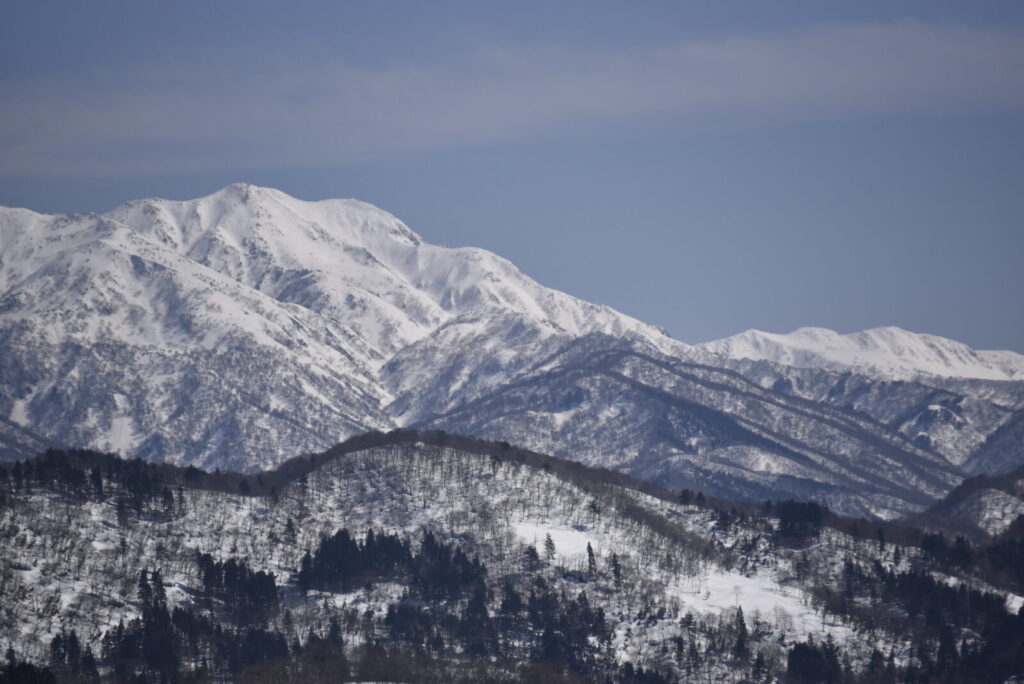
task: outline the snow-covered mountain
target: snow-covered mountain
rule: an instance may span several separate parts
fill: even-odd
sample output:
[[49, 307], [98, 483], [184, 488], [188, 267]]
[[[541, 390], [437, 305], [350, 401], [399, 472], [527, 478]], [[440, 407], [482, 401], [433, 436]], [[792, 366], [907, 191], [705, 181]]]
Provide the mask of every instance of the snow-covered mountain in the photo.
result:
[[926, 376], [991, 380], [1024, 380], [1024, 355], [1009, 351], [977, 351], [957, 341], [933, 335], [915, 333], [889, 326], [844, 335], [828, 329], [808, 327], [798, 329], [788, 334], [776, 334], [752, 330], [730, 337], [697, 345], [701, 349], [736, 359], [763, 360], [794, 367], [842, 370], [894, 379], [910, 379]]
[[720, 496], [753, 501], [789, 497], [821, 501], [838, 510], [863, 515], [893, 517], [943, 495], [963, 477], [960, 470], [943, 455], [858, 412], [765, 387], [736, 372], [713, 365], [663, 354], [639, 342], [594, 335], [566, 344], [554, 354], [497, 388], [447, 387], [445, 372], [415, 395], [416, 406], [409, 414], [421, 416], [413, 425], [504, 440], [563, 457], [618, 470], [674, 488], [696, 488]]
[[[103, 215], [42, 215], [20, 209], [0, 209], [0, 343], [6, 351], [0, 363], [0, 415], [68, 444], [85, 445], [154, 459], [251, 469], [305, 450], [319, 449], [353, 433], [395, 425], [386, 408], [395, 397], [377, 378], [381, 365], [412, 343], [456, 329], [496, 330], [509, 315], [532, 327], [541, 338], [569, 338], [596, 331], [623, 337], [639, 336], [665, 349], [684, 348], [657, 329], [609, 309], [542, 287], [501, 258], [477, 248], [448, 249], [427, 244], [392, 215], [364, 203], [345, 200], [305, 202], [275, 190], [239, 184], [194, 201], [147, 200], [131, 202]], [[517, 356], [512, 349], [497, 356]]]
[[435, 427], [507, 441], [660, 482], [750, 500], [788, 496], [821, 500], [841, 511], [889, 517], [923, 509], [971, 473], [1009, 470], [1024, 462], [1018, 427], [1024, 424], [1024, 381], [1014, 379], [1013, 355], [1000, 356], [1001, 380], [979, 379], [975, 359], [997, 359], [948, 343], [939, 350], [919, 341], [961, 376], [922, 375], [899, 366], [809, 367], [793, 355], [753, 361], [727, 349], [690, 347], [629, 316], [541, 286], [499, 256], [474, 248], [445, 248], [429, 244], [389, 213], [354, 200], [302, 201], [272, 189], [239, 184], [194, 201], [143, 200], [128, 203], [106, 214], [44, 215], [21, 209], [0, 209], [0, 419], [0, 456], [23, 457], [45, 442], [107, 450], [154, 460], [252, 472], [302, 452], [319, 451], [352, 434], [412, 425]]

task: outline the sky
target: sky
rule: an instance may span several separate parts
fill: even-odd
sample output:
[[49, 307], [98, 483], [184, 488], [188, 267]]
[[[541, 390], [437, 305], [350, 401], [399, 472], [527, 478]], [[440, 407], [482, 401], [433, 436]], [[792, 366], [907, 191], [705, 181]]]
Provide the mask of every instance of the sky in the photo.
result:
[[1024, 2], [794, 2], [298, 2], [6, 1], [0, 4], [0, 204], [46, 212], [107, 211], [127, 200], [145, 197], [194, 198], [239, 180], [274, 187], [304, 199], [356, 197], [391, 211], [431, 243], [484, 247], [503, 256], [544, 284], [662, 326], [677, 339], [696, 344], [754, 328], [777, 333], [814, 325], [846, 332], [886, 325], [951, 337], [983, 349], [1024, 349]]

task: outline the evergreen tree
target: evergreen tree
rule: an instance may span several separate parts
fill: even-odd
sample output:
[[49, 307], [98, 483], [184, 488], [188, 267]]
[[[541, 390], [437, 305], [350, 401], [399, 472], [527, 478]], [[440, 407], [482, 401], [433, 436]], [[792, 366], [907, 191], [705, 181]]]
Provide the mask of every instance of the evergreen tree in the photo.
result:
[[81, 673], [87, 678], [95, 680], [99, 678], [99, 672], [97, 663], [91, 647], [87, 647], [81, 659]]
[[952, 627], [948, 624], [943, 624], [940, 631], [939, 644], [935, 663], [938, 673], [948, 674], [954, 672], [957, 668], [959, 657], [957, 650], [956, 642]]
[[506, 581], [503, 588], [503, 594], [500, 609], [502, 615], [509, 618], [513, 618], [519, 615], [523, 608], [523, 600], [510, 581]]
[[535, 546], [530, 545], [525, 548], [524, 556], [525, 564], [528, 570], [536, 570], [540, 565], [540, 558]]
[[753, 663], [751, 673], [754, 679], [761, 679], [766, 673], [766, 664], [764, 656], [762, 652], [758, 650]]
[[147, 577], [147, 572], [144, 568], [140, 574], [137, 588], [139, 600], [144, 608], [148, 607], [152, 600], [152, 590]]
[[610, 565], [616, 589], [621, 588], [622, 573], [620, 563], [617, 554], [613, 552], [610, 558]]
[[152, 570], [150, 583], [152, 596], [152, 600], [155, 605], [166, 607], [166, 594], [162, 579], [159, 569]]
[[554, 542], [549, 532], [545, 537], [544, 546], [544, 552], [545, 558], [549, 563], [554, 560], [556, 551]]
[[733, 648], [733, 656], [738, 660], [745, 660], [749, 656], [748, 633], [743, 612], [742, 607], [738, 607], [735, 616], [735, 622], [734, 622], [736, 637]]

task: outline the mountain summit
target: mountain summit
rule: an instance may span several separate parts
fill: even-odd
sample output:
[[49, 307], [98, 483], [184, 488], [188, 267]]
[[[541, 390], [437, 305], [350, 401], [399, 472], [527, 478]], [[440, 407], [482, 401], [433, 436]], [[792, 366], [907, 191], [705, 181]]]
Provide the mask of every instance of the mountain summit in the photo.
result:
[[20, 209], [0, 209], [0, 338], [7, 353], [0, 365], [6, 391], [0, 398], [0, 414], [23, 426], [46, 426], [45, 432], [63, 441], [152, 458], [249, 468], [327, 444], [356, 432], [395, 426], [386, 409], [394, 397], [378, 376], [383, 365], [402, 349], [435, 335], [482, 336], [495, 321], [526, 326], [538, 337], [570, 338], [596, 332], [621, 337], [640, 337], [662, 348], [683, 349], [656, 328], [609, 309], [540, 286], [507, 261], [478, 248], [444, 248], [428, 244], [390, 213], [356, 200], [302, 201], [274, 189], [238, 183], [191, 202], [152, 199], [129, 202], [105, 214], [43, 215]]

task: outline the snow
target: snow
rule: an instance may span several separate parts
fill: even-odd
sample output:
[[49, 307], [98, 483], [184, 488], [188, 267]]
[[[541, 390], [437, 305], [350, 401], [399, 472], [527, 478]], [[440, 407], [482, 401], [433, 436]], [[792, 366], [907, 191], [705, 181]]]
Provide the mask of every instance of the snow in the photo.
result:
[[10, 420], [15, 423], [23, 425], [28, 423], [28, 413], [27, 411], [28, 401], [20, 399], [14, 401], [12, 407], [10, 414]]
[[830, 633], [840, 642], [845, 641], [850, 635], [850, 628], [835, 623], [823, 621], [820, 613], [816, 613], [807, 603], [807, 597], [796, 590], [784, 588], [774, 580], [759, 575], [750, 577], [735, 572], [726, 572], [716, 569], [703, 576], [688, 578], [674, 584], [673, 588], [686, 609], [701, 613], [728, 611], [741, 607], [748, 618], [756, 614], [779, 623], [791, 624], [797, 636], [824, 631]]
[[106, 446], [106, 450], [115, 453], [129, 453], [133, 451], [138, 441], [131, 416], [118, 416], [113, 419], [108, 434], [109, 435]]
[[933, 335], [916, 333], [889, 326], [844, 335], [828, 329], [804, 327], [786, 335], [750, 330], [735, 336], [697, 345], [699, 349], [736, 359], [764, 360], [802, 368], [848, 369], [884, 375], [891, 378], [911, 378], [918, 375], [995, 380], [1024, 380], [1024, 355], [1009, 351], [977, 351], [960, 342]]
[[[665, 337], [659, 330], [604, 307], [599, 307], [538, 285], [505, 260], [477, 248], [446, 248], [429, 245], [390, 213], [356, 200], [303, 201], [272, 189], [237, 183], [202, 199], [180, 202], [154, 199], [127, 203], [104, 216], [147, 238], [160, 229], [175, 236], [178, 252], [236, 281], [279, 296], [267, 278], [273, 268], [309, 273], [322, 300], [316, 307], [324, 311], [346, 311], [346, 319], [357, 325], [371, 347], [393, 352], [469, 310], [481, 307], [512, 311], [535, 320], [543, 320], [576, 335], [594, 331], [639, 333], [652, 338]], [[350, 295], [356, 300], [375, 303], [363, 314], [343, 305]]]
[[[61, 442], [149, 457], [181, 454], [190, 462], [236, 467], [250, 453], [246, 469], [273, 464], [271, 453], [291, 454], [326, 448], [338, 439], [371, 429], [389, 429], [416, 417], [390, 407], [398, 395], [418, 392], [417, 384], [446, 354], [452, 334], [487, 353], [484, 372], [466, 363], [453, 389], [494, 387], [557, 341], [593, 333], [642, 337], [661, 349], [688, 350], [652, 325], [539, 285], [503, 258], [477, 248], [447, 248], [430, 245], [388, 212], [356, 200], [303, 201], [273, 189], [237, 183], [200, 199], [182, 201], [154, 199], [131, 201], [105, 214], [46, 215], [0, 207], [0, 290], [5, 296], [0, 332], [15, 329], [12, 358], [40, 360], [19, 363], [25, 377], [13, 380], [32, 394], [4, 407], [12, 420]], [[406, 357], [426, 363], [396, 383], [383, 367], [399, 353], [416, 346]], [[128, 402], [111, 402], [90, 396], [99, 386], [126, 394]], [[244, 425], [243, 433], [219, 437], [220, 447], [208, 447], [223, 423]], [[220, 395], [220, 415], [191, 401], [196, 396]], [[32, 395], [60, 403], [38, 411], [26, 410]], [[166, 383], [168, 367], [197, 371]], [[158, 454], [141, 452], [154, 435], [161, 446]], [[239, 359], [237, 369], [226, 369], [217, 355]], [[284, 377], [294, 386], [291, 393], [275, 391]], [[525, 329], [516, 341], [500, 332]], [[172, 429], [167, 418], [190, 424]], [[81, 406], [89, 406], [97, 415], [84, 415]], [[274, 394], [274, 401], [249, 398]]]
[[567, 560], [581, 556], [585, 557], [588, 543], [597, 555], [599, 547], [596, 538], [589, 536], [586, 529], [580, 526], [568, 528], [530, 522], [517, 522], [512, 525], [516, 535], [526, 543], [535, 546], [539, 554], [543, 555], [546, 536], [550, 535], [554, 543], [556, 557]]

